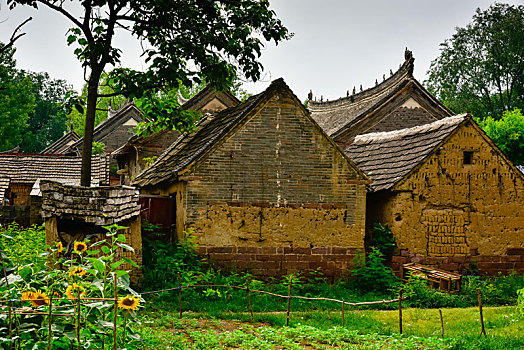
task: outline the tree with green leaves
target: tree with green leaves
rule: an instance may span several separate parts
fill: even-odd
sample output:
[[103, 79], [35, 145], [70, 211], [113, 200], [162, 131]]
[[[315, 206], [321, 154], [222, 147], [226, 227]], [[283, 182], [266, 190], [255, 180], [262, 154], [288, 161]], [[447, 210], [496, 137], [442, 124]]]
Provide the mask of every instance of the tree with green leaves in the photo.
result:
[[426, 82], [429, 90], [440, 98], [444, 104], [457, 113], [470, 112], [476, 117], [481, 119], [487, 116], [495, 117], [502, 115], [502, 111], [524, 107], [524, 6], [495, 3], [484, 11], [477, 9], [472, 21], [466, 27], [458, 28], [455, 34], [441, 44], [441, 52], [439, 57], [433, 61], [428, 72], [430, 77]]
[[[98, 0], [85, 0], [81, 2], [81, 14], [68, 2], [61, 0], [7, 0], [12, 9], [18, 5], [45, 6], [68, 19], [72, 25], [67, 38], [68, 45], [77, 45], [74, 53], [88, 73], [86, 117], [82, 155], [82, 168], [81, 185], [90, 186], [91, 154], [97, 99], [105, 96], [122, 95], [127, 98], [142, 99], [151, 106], [148, 110], [149, 131], [165, 127], [183, 130], [193, 127], [195, 114], [181, 109], [176, 100], [159, 103], [158, 92], [183, 85], [187, 87], [205, 80], [218, 90], [224, 90], [241, 74], [248, 79], [259, 80], [263, 66], [258, 61], [263, 45], [262, 40], [278, 42], [291, 37], [287, 30], [269, 7], [269, 0], [201, 0], [197, 1], [159, 0]], [[146, 72], [119, 67], [122, 52], [115, 45], [114, 38], [116, 29], [125, 30], [142, 43], [143, 50], [142, 54], [148, 66]], [[115, 93], [104, 95], [99, 93], [98, 88], [102, 74], [111, 67], [118, 67], [112, 70], [108, 82]]]
[[517, 165], [524, 165], [524, 117], [520, 109], [513, 109], [515, 110], [503, 112], [501, 120], [496, 120], [492, 117], [488, 117], [483, 120], [477, 120], [479, 125], [503, 152], [508, 157]]
[[30, 153], [35, 153], [40, 152], [63, 135], [67, 128], [67, 119], [66, 112], [63, 106], [63, 102], [66, 95], [72, 88], [63, 80], [57, 80], [53, 79], [46, 73], [21, 72], [19, 73], [30, 79], [32, 83], [32, 93], [34, 97], [34, 112], [29, 115], [26, 128], [22, 132], [22, 140], [20, 146], [21, 152]]
[[0, 151], [9, 150], [19, 145], [22, 140], [21, 134], [26, 127], [26, 122], [34, 109], [34, 98], [32, 92], [32, 83], [30, 79], [17, 71], [15, 67], [16, 63], [13, 57], [15, 51], [12, 47], [0, 52], [0, 135], [3, 135], [0, 139]]

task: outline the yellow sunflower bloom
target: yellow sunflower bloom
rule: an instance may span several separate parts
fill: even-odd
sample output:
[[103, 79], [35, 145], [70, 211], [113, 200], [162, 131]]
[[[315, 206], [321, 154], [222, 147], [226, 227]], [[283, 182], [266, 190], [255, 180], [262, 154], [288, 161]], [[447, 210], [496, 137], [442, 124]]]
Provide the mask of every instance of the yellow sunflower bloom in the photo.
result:
[[70, 277], [73, 276], [79, 276], [79, 277], [83, 276], [87, 273], [82, 267], [78, 267], [69, 271], [69, 273], [68, 273]]
[[34, 296], [34, 292], [30, 291], [26, 291], [22, 292], [21, 300], [24, 301], [32, 301], [30, 300], [35, 299]]
[[57, 252], [60, 253], [63, 251], [63, 246], [62, 242], [58, 242], [55, 246], [57, 247]]
[[140, 303], [140, 299], [138, 297], [129, 295], [125, 297], [120, 297], [118, 303], [118, 307], [127, 310], [136, 310], [138, 307]]
[[41, 290], [36, 291], [38, 292], [33, 293], [33, 299], [31, 302], [32, 306], [37, 307], [42, 306], [49, 303], [50, 302], [48, 296], [44, 293], [41, 292]]
[[87, 244], [84, 242], [75, 242], [74, 245], [74, 251], [78, 253], [79, 252], [83, 252], [87, 250]]
[[85, 288], [82, 286], [75, 283], [72, 284], [74, 285], [69, 285], [66, 289], [66, 293], [65, 293], [68, 299], [78, 299], [78, 295], [82, 299], [85, 295]]

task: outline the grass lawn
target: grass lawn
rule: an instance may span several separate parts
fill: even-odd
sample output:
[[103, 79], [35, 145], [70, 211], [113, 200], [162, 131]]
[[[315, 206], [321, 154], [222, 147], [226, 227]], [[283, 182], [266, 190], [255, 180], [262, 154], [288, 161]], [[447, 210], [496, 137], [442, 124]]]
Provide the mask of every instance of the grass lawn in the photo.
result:
[[486, 307], [484, 310], [487, 338], [480, 337], [480, 324], [478, 308], [465, 308], [443, 309], [445, 335], [444, 339], [440, 339], [440, 321], [438, 309], [422, 309], [408, 308], [403, 311], [403, 320], [404, 336], [398, 335], [398, 311], [354, 310], [346, 312], [345, 317], [346, 327], [342, 327], [341, 312], [330, 311], [292, 312], [291, 316], [290, 327], [286, 327], [286, 314], [281, 312], [263, 313], [256, 313], [254, 323], [248, 313], [227, 313], [219, 314], [185, 313], [183, 319], [179, 319], [176, 311], [161, 312], [151, 309], [145, 312], [139, 332], [142, 336], [144, 349], [331, 349], [335, 348], [350, 349], [524, 349], [524, 319], [520, 318], [515, 307]]

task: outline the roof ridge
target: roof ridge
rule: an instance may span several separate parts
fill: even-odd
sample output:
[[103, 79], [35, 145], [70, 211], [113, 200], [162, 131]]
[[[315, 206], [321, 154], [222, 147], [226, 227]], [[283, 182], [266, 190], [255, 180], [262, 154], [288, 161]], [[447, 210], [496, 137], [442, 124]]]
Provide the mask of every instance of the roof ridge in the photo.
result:
[[401, 78], [405, 77], [410, 80], [416, 80], [413, 76], [414, 62], [414, 57], [406, 54], [406, 58], [403, 64], [399, 68], [399, 69], [377, 85], [371, 87], [356, 93], [346, 96], [341, 97], [337, 99], [329, 101], [316, 101], [308, 98], [308, 106], [313, 105], [325, 107], [332, 105], [334, 106], [340, 103], [346, 102], [353, 103], [359, 100], [362, 100], [373, 95], [373, 92], [382, 90], [385, 86], [389, 86], [392, 82], [396, 82], [398, 80], [402, 80]]
[[461, 122], [469, 117], [469, 114], [465, 113], [444, 118], [430, 123], [402, 129], [384, 132], [379, 132], [357, 135], [354, 140], [353, 144], [362, 143], [373, 141], [393, 139], [409, 135], [414, 134], [420, 133], [425, 131], [429, 131], [437, 127], [444, 125], [457, 125]]

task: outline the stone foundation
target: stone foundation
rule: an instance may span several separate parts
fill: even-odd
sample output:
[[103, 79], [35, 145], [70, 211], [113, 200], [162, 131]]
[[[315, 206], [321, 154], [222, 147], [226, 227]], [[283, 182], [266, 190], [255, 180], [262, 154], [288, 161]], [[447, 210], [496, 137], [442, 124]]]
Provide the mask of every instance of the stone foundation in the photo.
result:
[[399, 274], [401, 265], [407, 263], [417, 263], [452, 272], [463, 274], [498, 275], [499, 273], [506, 275], [514, 272], [520, 275], [524, 275], [524, 248], [508, 248], [505, 255], [474, 255], [439, 257], [431, 257], [419, 255], [411, 253], [407, 250], [401, 250], [401, 255], [393, 256], [391, 266], [397, 275]]
[[243, 247], [225, 246], [221, 247], [199, 246], [199, 255], [208, 259], [212, 263], [224, 268], [248, 272], [260, 278], [278, 277], [294, 273], [301, 272], [314, 271], [318, 269], [327, 277], [332, 280], [340, 276], [349, 275], [352, 267], [351, 263], [356, 254], [357, 248], [333, 247], [316, 247], [312, 248], [294, 247]]

